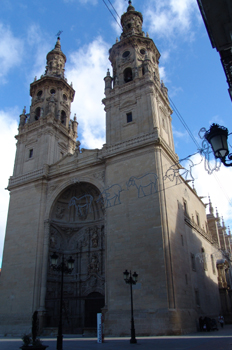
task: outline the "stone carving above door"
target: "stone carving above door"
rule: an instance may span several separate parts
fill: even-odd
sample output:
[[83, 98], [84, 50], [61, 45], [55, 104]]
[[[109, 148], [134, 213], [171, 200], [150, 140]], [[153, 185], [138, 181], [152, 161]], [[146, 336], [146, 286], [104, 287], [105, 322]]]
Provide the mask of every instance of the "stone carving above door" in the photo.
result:
[[73, 184], [64, 190], [60, 195], [56, 201], [51, 216], [53, 221], [60, 222], [73, 223], [91, 221], [96, 220], [103, 219], [104, 213], [102, 204], [97, 201], [100, 194], [98, 189], [93, 185], [89, 183], [85, 182], [78, 182]]

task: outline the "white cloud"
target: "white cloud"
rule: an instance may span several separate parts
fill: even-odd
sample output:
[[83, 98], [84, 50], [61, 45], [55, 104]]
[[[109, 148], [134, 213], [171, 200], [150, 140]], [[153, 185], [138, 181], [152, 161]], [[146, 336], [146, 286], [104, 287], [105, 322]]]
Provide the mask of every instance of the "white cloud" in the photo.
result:
[[165, 67], [163, 66], [159, 66], [160, 79], [165, 81], [165, 78], [167, 83], [167, 81]]
[[[112, 16], [110, 13], [109, 13], [112, 19], [112, 23], [111, 24], [118, 36], [120, 36], [122, 32], [121, 23], [121, 16], [126, 10], [128, 6], [128, 3], [123, 0], [117, 0], [113, 2], [112, 2], [114, 9], [112, 8], [110, 4], [108, 2], [107, 4], [112, 12], [115, 18], [114, 20]], [[115, 13], [114, 8], [116, 10], [117, 14]], [[116, 18], [117, 22], [115, 20]]]
[[[193, 172], [195, 187], [199, 196], [210, 196], [212, 204], [214, 208], [218, 207], [219, 216], [223, 216], [225, 221], [226, 226], [232, 225], [232, 184], [231, 180], [232, 176], [232, 168], [227, 168], [222, 164], [219, 170], [213, 172], [210, 176], [205, 169], [204, 161], [198, 165], [193, 168]], [[199, 163], [200, 158], [199, 154], [191, 158], [195, 164]], [[208, 198], [204, 198], [203, 201], [208, 204]], [[213, 167], [214, 163], [211, 166]]]
[[146, 8], [144, 12], [144, 19], [149, 29], [149, 32], [154, 33], [161, 37], [171, 38], [178, 33], [187, 36], [188, 40], [191, 40], [192, 36], [192, 30], [193, 22], [198, 18], [197, 3], [195, 0], [150, 0], [149, 4]]
[[79, 2], [83, 4], [89, 3], [95, 5], [99, 2], [96, 0], [62, 0], [66, 3], [73, 2]]
[[8, 180], [10, 176], [13, 172], [14, 159], [16, 147], [15, 148], [16, 141], [14, 137], [17, 133], [18, 123], [11, 117], [14, 115], [19, 115], [18, 111], [16, 109], [6, 112], [0, 110], [0, 122], [1, 126], [0, 131], [0, 139], [1, 159], [1, 163], [5, 165], [1, 167], [0, 178], [0, 232], [0, 266], [1, 264], [2, 254], [2, 250], [4, 239], [7, 214], [9, 198], [9, 194], [7, 190], [5, 190], [8, 184]]
[[109, 45], [103, 41], [101, 37], [98, 37], [91, 43], [83, 47], [79, 50], [71, 54], [69, 61], [66, 66], [66, 74], [69, 82], [72, 82], [76, 92], [74, 101], [72, 105], [72, 112], [77, 114], [77, 120], [79, 124], [78, 128], [81, 135], [81, 147], [86, 148], [101, 148], [103, 143], [105, 142], [105, 114], [103, 106], [101, 103], [102, 98], [104, 98], [104, 78], [110, 63], [107, 64], [108, 60], [108, 51]]
[[179, 131], [174, 128], [174, 125], [173, 128], [173, 135], [178, 138], [184, 138], [186, 141], [186, 138], [190, 135], [186, 132], [188, 131], [183, 132]]
[[40, 26], [33, 24], [28, 28], [27, 35], [27, 43], [31, 49], [30, 64], [32, 63], [33, 64], [30, 70], [27, 71], [28, 76], [27, 79], [27, 84], [29, 85], [33, 80], [36, 75], [39, 79], [40, 77], [45, 71], [46, 61], [46, 57], [47, 53], [53, 49], [55, 45], [56, 40], [54, 35], [54, 41], [52, 44], [53, 46], [49, 43], [47, 39], [42, 32]]
[[23, 45], [23, 41], [15, 37], [11, 31], [9, 27], [5, 27], [1, 22], [0, 24], [0, 35], [1, 39], [0, 44], [0, 59], [1, 63], [0, 78], [0, 83], [4, 83], [6, 82], [5, 78], [11, 68], [18, 66], [21, 63], [23, 55], [24, 48]]

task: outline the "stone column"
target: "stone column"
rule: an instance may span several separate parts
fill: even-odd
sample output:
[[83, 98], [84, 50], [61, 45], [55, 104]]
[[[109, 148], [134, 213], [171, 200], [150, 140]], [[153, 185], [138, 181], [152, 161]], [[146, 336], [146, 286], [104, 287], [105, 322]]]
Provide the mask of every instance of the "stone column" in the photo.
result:
[[47, 275], [48, 259], [49, 247], [50, 227], [50, 221], [45, 219], [44, 224], [44, 236], [43, 255], [43, 261], [42, 270], [41, 285], [40, 302], [40, 306], [38, 311], [39, 313], [40, 327], [41, 331], [44, 325], [45, 311], [46, 311], [45, 306], [46, 287], [47, 285]]

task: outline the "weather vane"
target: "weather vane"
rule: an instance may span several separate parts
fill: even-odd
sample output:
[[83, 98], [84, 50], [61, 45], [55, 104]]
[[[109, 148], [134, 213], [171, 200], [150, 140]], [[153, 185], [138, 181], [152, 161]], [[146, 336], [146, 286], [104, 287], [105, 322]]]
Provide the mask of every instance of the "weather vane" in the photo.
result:
[[59, 30], [57, 34], [56, 33], [57, 38], [59, 38], [63, 31]]

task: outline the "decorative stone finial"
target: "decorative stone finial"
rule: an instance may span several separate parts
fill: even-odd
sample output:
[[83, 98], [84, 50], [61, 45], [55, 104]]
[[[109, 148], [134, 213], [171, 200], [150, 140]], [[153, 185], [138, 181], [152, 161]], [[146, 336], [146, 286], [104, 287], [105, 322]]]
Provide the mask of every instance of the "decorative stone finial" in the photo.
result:
[[228, 233], [230, 237], [231, 235], [231, 231], [229, 225], [228, 227]]
[[127, 11], [135, 11], [135, 9], [132, 5], [132, 1], [130, 0], [128, 2], [129, 5]]
[[223, 216], [221, 217], [222, 227], [225, 228], [225, 225]]
[[76, 113], [74, 115], [74, 121], [76, 121], [77, 120]]
[[107, 72], [107, 76], [110, 76], [110, 72], [108, 67]]
[[208, 197], [209, 199], [209, 210], [210, 214], [214, 215], [214, 209], [211, 202], [210, 196]]
[[119, 41], [117, 37], [116, 39], [116, 43], [120, 42]]
[[25, 115], [26, 113], [26, 106], [24, 106], [22, 113], [23, 114]]

